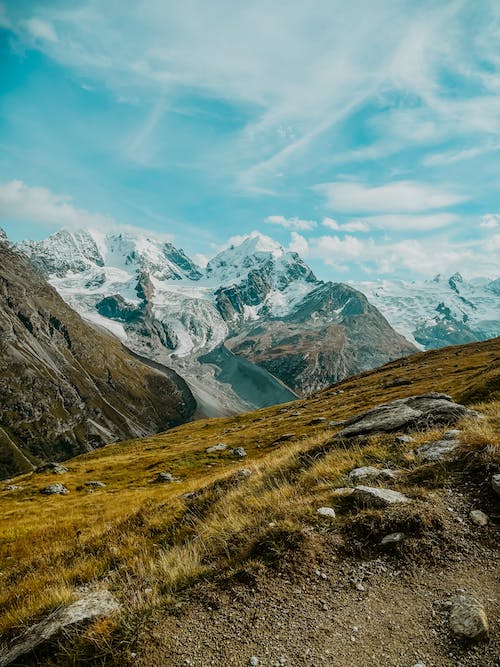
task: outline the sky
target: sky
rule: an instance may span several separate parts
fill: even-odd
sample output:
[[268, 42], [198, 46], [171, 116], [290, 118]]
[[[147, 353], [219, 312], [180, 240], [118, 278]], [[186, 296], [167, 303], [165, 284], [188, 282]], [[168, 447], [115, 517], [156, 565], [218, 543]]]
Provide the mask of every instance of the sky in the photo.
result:
[[196, 258], [211, 257], [231, 238], [258, 230], [301, 254], [321, 279], [430, 278], [437, 273], [496, 278], [500, 273], [500, 5], [497, 0], [289, 0], [211, 0], [0, 0], [0, 224], [12, 240], [40, 239], [62, 227], [136, 227], [166, 235]]

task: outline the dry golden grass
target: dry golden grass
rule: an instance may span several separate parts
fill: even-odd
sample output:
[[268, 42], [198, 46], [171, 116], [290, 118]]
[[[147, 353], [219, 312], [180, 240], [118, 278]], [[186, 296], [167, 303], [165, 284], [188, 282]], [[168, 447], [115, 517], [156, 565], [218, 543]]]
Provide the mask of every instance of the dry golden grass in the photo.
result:
[[[480, 395], [479, 376], [492, 386], [500, 346], [498, 341], [418, 355], [344, 382], [309, 399], [232, 418], [194, 422], [150, 438], [117, 444], [68, 461], [69, 472], [63, 476], [28, 474], [14, 480], [20, 490], [0, 493], [0, 610], [0, 634], [9, 636], [51, 609], [72, 599], [80, 585], [107, 585], [114, 590], [130, 614], [172, 599], [175, 593], [198, 578], [235, 565], [254, 553], [255, 544], [268, 540], [270, 530], [293, 536], [304, 525], [325, 521], [316, 515], [316, 508], [328, 504], [342, 513], [342, 503], [333, 493], [334, 488], [347, 485], [346, 474], [353, 468], [364, 464], [406, 470], [409, 476], [403, 476], [399, 488], [417, 497], [423, 492], [417, 475], [410, 475], [420, 467], [407, 446], [398, 445], [392, 436], [377, 436], [350, 447], [332, 443], [333, 430], [310, 422], [319, 416], [334, 420], [349, 417], [379, 403], [431, 390], [444, 391], [457, 397], [468, 391], [468, 380]], [[488, 419], [463, 421], [465, 448], [493, 461], [500, 445], [498, 433], [500, 401], [494, 400], [478, 405]], [[218, 442], [245, 447], [249, 455], [242, 465], [229, 454], [207, 455], [205, 449]], [[71, 490], [68, 496], [42, 496], [39, 489], [58, 480]], [[415, 434], [417, 444], [441, 437], [444, 428]], [[154, 484], [158, 471], [171, 471], [179, 481], [169, 484]], [[108, 485], [89, 494], [84, 481], [95, 479]], [[242, 466], [252, 468], [251, 478], [236, 479], [234, 475]], [[396, 376], [411, 379], [412, 384], [387, 388]], [[291, 440], [278, 444], [274, 442], [285, 433], [295, 433]], [[447, 474], [445, 468], [433, 482], [444, 483]], [[103, 627], [95, 636], [107, 634]]]

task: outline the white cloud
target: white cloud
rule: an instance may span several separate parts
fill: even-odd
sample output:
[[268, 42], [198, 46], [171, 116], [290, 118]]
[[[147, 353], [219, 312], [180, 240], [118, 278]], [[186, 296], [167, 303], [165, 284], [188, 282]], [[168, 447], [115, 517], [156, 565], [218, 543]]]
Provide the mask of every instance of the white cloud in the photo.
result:
[[193, 257], [193, 262], [194, 260], [195, 264], [201, 268], [205, 268], [207, 265], [209, 260], [207, 256], [204, 254], [200, 253], [196, 253]]
[[335, 220], [329, 217], [325, 217], [322, 222], [323, 226], [335, 231], [356, 232], [368, 232], [370, 228], [369, 224], [362, 220], [353, 220], [346, 223], [340, 224]]
[[37, 18], [31, 18], [23, 22], [28, 31], [35, 39], [39, 39], [54, 43], [58, 42], [58, 37], [54, 27], [50, 22]]
[[397, 214], [375, 215], [364, 218], [359, 222], [365, 222], [370, 224], [370, 226], [382, 229], [408, 231], [429, 231], [447, 226], [460, 221], [459, 215], [450, 213], [432, 213], [434, 214], [421, 215]]
[[326, 199], [327, 206], [336, 211], [351, 213], [386, 213], [416, 212], [441, 208], [454, 205], [465, 201], [467, 197], [443, 190], [418, 182], [401, 180], [379, 186], [369, 186], [354, 182], [344, 182], [340, 181], [321, 184], [314, 187], [316, 191], [320, 192]]
[[500, 214], [484, 214], [481, 218], [479, 225], [482, 228], [489, 229], [493, 229], [500, 225]]
[[298, 230], [302, 231], [314, 229], [317, 225], [316, 221], [310, 220], [306, 220], [295, 217], [287, 218], [281, 215], [271, 215], [266, 218], [265, 221], [271, 224], [282, 226], [286, 229], [291, 230]]
[[309, 257], [322, 260], [326, 264], [338, 270], [339, 265], [347, 265], [351, 271], [355, 270], [378, 275], [382, 274], [400, 278], [417, 276], [430, 277], [438, 273], [450, 275], [458, 270], [471, 277], [483, 276], [498, 277], [498, 253], [500, 249], [500, 234], [495, 234], [481, 241], [451, 242], [448, 236], [435, 236], [422, 239], [407, 239], [394, 242], [389, 239], [376, 240], [371, 238], [361, 240], [354, 237], [323, 236], [309, 241]]
[[94, 227], [99, 228], [117, 224], [113, 218], [97, 213], [92, 213], [84, 209], [79, 209], [72, 205], [70, 196], [64, 195], [58, 195], [43, 187], [31, 187], [18, 180], [0, 183], [0, 218], [9, 221], [16, 220], [38, 224], [48, 227]]
[[288, 247], [288, 251], [298, 253], [302, 257], [307, 257], [309, 253], [309, 244], [307, 239], [303, 236], [296, 232], [291, 232], [291, 240]]

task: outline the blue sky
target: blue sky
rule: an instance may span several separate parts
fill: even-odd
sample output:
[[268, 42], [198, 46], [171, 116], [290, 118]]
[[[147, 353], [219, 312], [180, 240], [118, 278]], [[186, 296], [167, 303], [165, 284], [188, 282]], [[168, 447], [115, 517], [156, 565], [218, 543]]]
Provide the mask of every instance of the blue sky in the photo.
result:
[[102, 0], [13, 0], [0, 2], [0, 223], [12, 239], [41, 238], [63, 226], [73, 227], [130, 225], [166, 234], [192, 255], [210, 256], [231, 237], [259, 230], [302, 254], [320, 277], [344, 280], [383, 277], [432, 277], [436, 272], [495, 277], [500, 274], [500, 3], [495, 0], [407, 0], [330, 0], [273, 2], [126, 0], [115, 3]]

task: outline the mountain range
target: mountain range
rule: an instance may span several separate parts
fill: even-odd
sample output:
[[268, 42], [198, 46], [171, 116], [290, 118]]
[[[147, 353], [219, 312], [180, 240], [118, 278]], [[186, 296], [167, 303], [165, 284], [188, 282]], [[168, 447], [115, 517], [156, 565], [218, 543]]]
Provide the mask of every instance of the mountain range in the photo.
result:
[[[353, 374], [369, 369], [415, 351], [416, 347], [393, 329], [376, 307], [358, 290], [346, 284], [320, 281], [297, 253], [289, 252], [270, 238], [255, 232], [220, 252], [203, 269], [170, 243], [144, 234], [63, 230], [40, 242], [25, 242], [19, 246], [68, 303], [84, 317], [110, 330], [136, 352], [175, 369], [188, 382], [202, 410], [209, 415], [226, 414], [287, 401], [298, 395], [306, 395]], [[243, 367], [246, 380], [242, 382]]]

